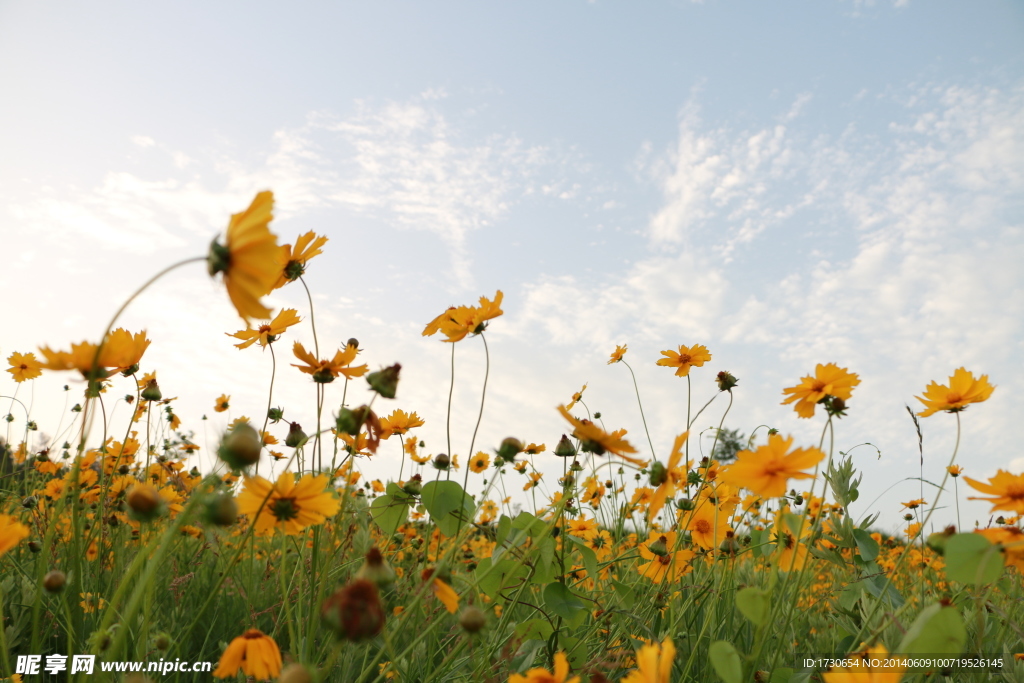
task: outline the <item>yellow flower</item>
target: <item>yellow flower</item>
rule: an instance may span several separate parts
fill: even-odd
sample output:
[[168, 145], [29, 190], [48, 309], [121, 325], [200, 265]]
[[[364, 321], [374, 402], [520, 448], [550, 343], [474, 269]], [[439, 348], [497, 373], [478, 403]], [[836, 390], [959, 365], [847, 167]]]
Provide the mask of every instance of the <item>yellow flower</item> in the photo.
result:
[[42, 366], [33, 352], [25, 354], [14, 352], [9, 356], [7, 360], [10, 365], [6, 372], [11, 373], [15, 381], [20, 383], [40, 376]]
[[705, 549], [717, 549], [731, 529], [728, 524], [728, 519], [731, 515], [731, 511], [719, 509], [716, 505], [706, 499], [702, 499], [691, 515], [686, 528], [690, 531], [693, 542]]
[[582, 449], [586, 452], [591, 452], [597, 455], [604, 455], [607, 451], [615, 454], [630, 462], [639, 466], [644, 466], [645, 462], [635, 458], [628, 457], [625, 453], [637, 453], [636, 449], [627, 441], [621, 437], [625, 436], [626, 430], [619, 430], [609, 434], [589, 420], [580, 420], [573, 417], [564, 405], [558, 407], [559, 413], [575, 427], [572, 436], [580, 440]]
[[232, 215], [226, 233], [226, 244], [222, 245], [215, 239], [211, 244], [208, 259], [208, 271], [211, 277], [222, 272], [229, 297], [240, 316], [247, 322], [251, 319], [268, 319], [272, 311], [260, 303], [260, 298], [271, 291], [279, 276], [281, 268], [277, 238], [267, 227], [273, 216], [273, 192], [265, 191], [257, 194], [253, 201], [245, 211]]
[[1014, 475], [1001, 469], [991, 478], [987, 484], [964, 476], [965, 481], [973, 488], [983, 493], [995, 496], [991, 498], [979, 497], [968, 497], [969, 500], [984, 500], [993, 504], [992, 511], [1003, 510], [1024, 514], [1024, 474]]
[[478, 452], [477, 455], [470, 460], [470, 469], [475, 473], [481, 473], [490, 465], [490, 457], [485, 452]]
[[329, 383], [342, 374], [349, 380], [364, 375], [369, 368], [366, 364], [359, 366], [351, 366], [358, 352], [358, 348], [354, 345], [347, 345], [344, 350], [337, 351], [332, 359], [317, 360], [312, 354], [305, 350], [301, 343], [295, 342], [292, 353], [306, 365], [291, 364], [302, 372], [312, 375], [314, 381], [320, 383]]
[[947, 467], [947, 471], [949, 475], [955, 477], [959, 477], [963, 470], [962, 466], [956, 465], [952, 465]]
[[0, 515], [0, 556], [6, 553], [14, 547], [30, 534], [29, 528], [22, 524], [13, 517], [8, 515]]
[[431, 336], [440, 331], [448, 338], [442, 341], [454, 343], [461, 340], [471, 334], [479, 334], [486, 329], [486, 322], [504, 313], [500, 307], [504, 294], [498, 289], [493, 302], [485, 297], [480, 298], [480, 306], [476, 307], [465, 306], [451, 307], [427, 324], [422, 333], [423, 336]]
[[308, 526], [322, 523], [337, 512], [340, 506], [339, 501], [331, 495], [329, 488], [330, 477], [323, 475], [305, 474], [297, 483], [293, 472], [283, 472], [274, 484], [258, 476], [246, 478], [244, 490], [237, 497], [238, 508], [240, 512], [256, 519], [255, 528], [258, 533], [268, 533], [275, 527], [290, 535], [295, 535]]
[[144, 331], [133, 334], [122, 328], [117, 328], [109, 334], [103, 348], [100, 365], [111, 367], [118, 371], [128, 371], [128, 375], [136, 369], [141, 359], [151, 342]]
[[988, 399], [993, 392], [995, 387], [988, 383], [988, 375], [982, 375], [976, 380], [972, 373], [961, 367], [949, 378], [949, 386], [941, 385], [934, 381], [929, 384], [924, 393], [924, 397], [915, 397], [926, 406], [926, 410], [917, 414], [921, 417], [927, 417], [939, 411], [957, 412], [963, 410], [971, 403], [979, 403]]
[[444, 605], [447, 611], [452, 614], [456, 613], [458, 610], [459, 599], [458, 595], [451, 586], [439, 578], [434, 578], [432, 584], [435, 594]]
[[686, 549], [673, 551], [677, 538], [676, 532], [661, 532], [651, 531], [646, 542], [642, 543], [638, 549], [641, 557], [649, 562], [637, 568], [641, 575], [655, 583], [659, 583], [666, 580], [674, 581], [692, 571], [691, 560], [695, 557], [695, 553]]
[[765, 498], [781, 496], [786, 492], [788, 479], [813, 479], [814, 475], [801, 471], [819, 463], [826, 456], [822, 451], [814, 447], [789, 451], [794, 437], [784, 438], [777, 434], [771, 434], [767, 444], [754, 451], [745, 450], [738, 452], [735, 463], [722, 469], [718, 476], [721, 481], [732, 486], [743, 487]]
[[888, 652], [884, 645], [879, 644], [854, 655], [850, 655], [848, 659], [854, 660], [851, 667], [833, 667], [830, 671], [823, 674], [825, 683], [898, 683], [902, 678], [904, 667], [896, 665], [896, 660], [892, 660], [894, 665], [883, 668], [875, 668], [870, 665], [872, 660], [889, 660]]
[[599, 535], [598, 524], [596, 519], [592, 518], [582, 518], [569, 521], [567, 530], [570, 535], [583, 538], [587, 540], [593, 539]]
[[710, 361], [712, 357], [705, 346], [698, 344], [691, 347], [680, 345], [677, 352], [669, 350], [660, 353], [667, 357], [660, 359], [655, 363], [660, 366], [677, 367], [676, 376], [687, 376], [691, 367], [701, 367], [706, 362]]
[[915, 509], [923, 505], [925, 505], [928, 503], [923, 499], [915, 499], [901, 504], [904, 506], [902, 507], [909, 509]]
[[404, 435], [410, 430], [425, 425], [423, 419], [418, 416], [416, 412], [409, 414], [399, 408], [389, 416], [380, 419], [380, 423], [381, 439], [386, 439], [395, 434]]
[[581, 401], [583, 394], [587, 388], [588, 384], [584, 384], [580, 391], [574, 394], [573, 394], [571, 402], [566, 406], [567, 410], [571, 410], [575, 406], [577, 402]]
[[529, 474], [530, 481], [529, 481], [524, 485], [523, 490], [526, 491], [539, 485], [539, 482], [543, 475], [543, 474], [535, 471]]
[[683, 454], [683, 448], [687, 440], [689, 432], [688, 431], [676, 437], [670, 456], [668, 466], [664, 467], [657, 461], [651, 469], [651, 483], [657, 486], [651, 498], [648, 510], [648, 519], [653, 520], [661, 510], [666, 499], [674, 495], [680, 484], [685, 482], [686, 477], [685, 468], [679, 468], [679, 464]]
[[230, 406], [230, 395], [223, 394], [215, 401], [214, 412], [225, 412]]
[[671, 683], [671, 673], [676, 650], [670, 638], [666, 637], [664, 641], [659, 645], [655, 643], [643, 646], [636, 654], [637, 669], [632, 671], [622, 679], [620, 683]]
[[257, 329], [248, 328], [228, 335], [245, 341], [234, 345], [240, 349], [247, 348], [257, 341], [264, 347], [273, 342], [289, 327], [298, 323], [300, 319], [295, 309], [283, 309], [273, 320], [260, 325]]
[[104, 609], [108, 602], [103, 598], [90, 592], [78, 593], [82, 600], [80, 603], [84, 613], [92, 613], [96, 611]]
[[280, 273], [272, 289], [277, 289], [298, 278], [305, 273], [305, 265], [312, 258], [322, 253], [321, 249], [328, 240], [327, 236], [318, 236], [311, 231], [297, 238], [294, 246], [286, 244], [280, 247], [279, 253]]
[[525, 675], [517, 674], [511, 674], [507, 683], [579, 683], [581, 677], [577, 676], [569, 677], [569, 663], [564, 652], [559, 651], [554, 656], [554, 672], [539, 667], [528, 670]]
[[282, 665], [282, 659], [280, 651], [275, 641], [257, 629], [249, 629], [242, 635], [232, 640], [225, 650], [213, 674], [216, 678], [230, 678], [236, 676], [239, 669], [247, 676], [251, 676], [259, 680], [268, 680], [279, 676]]
[[628, 349], [628, 345], [617, 345], [615, 350], [610, 354], [610, 358], [607, 364], [611, 364], [622, 361], [624, 355]]
[[846, 401], [851, 398], [853, 388], [861, 383], [856, 373], [849, 373], [846, 368], [839, 368], [834, 362], [826, 365], [817, 364], [814, 376], [805, 376], [802, 380], [800, 385], [784, 389], [783, 394], [792, 394], [781, 403], [783, 405], [798, 401], [794, 407], [800, 418], [809, 418], [813, 416], [816, 405], [828, 396], [832, 396]]

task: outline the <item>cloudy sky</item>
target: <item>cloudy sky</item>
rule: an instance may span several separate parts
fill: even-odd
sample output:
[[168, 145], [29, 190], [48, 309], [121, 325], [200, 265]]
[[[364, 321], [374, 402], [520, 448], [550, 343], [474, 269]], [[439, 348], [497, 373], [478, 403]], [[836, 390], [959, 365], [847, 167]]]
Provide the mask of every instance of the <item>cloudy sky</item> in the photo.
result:
[[[370, 368], [402, 362], [400, 397], [386, 406], [418, 411], [428, 452], [444, 451], [451, 347], [419, 333], [443, 309], [504, 291], [504, 315], [489, 328], [490, 376], [478, 450], [511, 435], [553, 447], [566, 426], [554, 409], [587, 383], [585, 400], [610, 429], [623, 427], [644, 456], [650, 452], [628, 369], [605, 363], [617, 344], [628, 344], [655, 452], [664, 458], [686, 423], [687, 382], [655, 364], [661, 350], [704, 343], [714, 359], [692, 373], [695, 405], [715, 395], [714, 373], [727, 369], [741, 379], [726, 425], [749, 434], [759, 425], [775, 426], [804, 445], [816, 445], [825, 419], [799, 420], [780, 393], [822, 363], [834, 362], [861, 375], [847, 417], [836, 426], [836, 450], [853, 450], [866, 489], [853, 513], [881, 512], [894, 529], [903, 502], [919, 496], [917, 436], [904, 405], [962, 365], [998, 385], [990, 401], [964, 411], [959, 462], [977, 479], [1024, 465], [1011, 408], [1024, 390], [1024, 237], [1024, 10], [1018, 2], [885, 1], [616, 3], [567, 1], [555, 3], [262, 3], [0, 2], [0, 237], [3, 302], [0, 355], [97, 338], [122, 300], [159, 268], [199, 254], [260, 189], [273, 189], [278, 204], [273, 228], [284, 243], [311, 229], [331, 239], [308, 272], [320, 345], [332, 349], [354, 335]], [[256, 347], [239, 352], [223, 334], [243, 327], [219, 284], [197, 263], [176, 271], [137, 299], [119, 323], [152, 338], [142, 369], [157, 370], [165, 396], [178, 396], [176, 411], [207, 451], [228, 419], [211, 408], [220, 393], [232, 394], [231, 416], [264, 416], [272, 359]], [[313, 344], [305, 292], [293, 284], [270, 298], [273, 307], [296, 307], [305, 320], [278, 344], [276, 403], [306, 426], [313, 422], [314, 385], [288, 365], [292, 340]], [[483, 343], [470, 338], [456, 345], [452, 451], [467, 456], [484, 375]], [[62, 375], [19, 388], [41, 430], [52, 436], [67, 419]], [[924, 421], [925, 479], [938, 482], [953, 448], [955, 417], [940, 413]], [[364, 472], [396, 478], [399, 447], [389, 441]], [[550, 453], [535, 459], [550, 493], [561, 464]], [[720, 396], [693, 426], [696, 431], [718, 424], [727, 402]], [[961, 502], [964, 524], [988, 520], [989, 505]], [[336, 411], [342, 388], [328, 386], [327, 406]], [[368, 397], [359, 381], [347, 393], [351, 403]], [[129, 412], [121, 402], [112, 419], [122, 426]], [[0, 378], [0, 394], [11, 395], [16, 385]]]

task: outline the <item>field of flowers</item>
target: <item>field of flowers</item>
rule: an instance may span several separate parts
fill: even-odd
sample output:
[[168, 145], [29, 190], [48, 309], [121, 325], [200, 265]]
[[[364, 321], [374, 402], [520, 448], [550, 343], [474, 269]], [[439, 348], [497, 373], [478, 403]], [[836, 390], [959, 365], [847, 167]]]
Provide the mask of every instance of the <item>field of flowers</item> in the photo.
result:
[[[905, 502], [905, 532], [896, 537], [876, 531], [877, 516], [851, 516], [863, 476], [835, 443], [860, 379], [855, 372], [826, 361], [781, 393], [782, 403], [822, 425], [819, 443], [803, 444], [764, 425], [743, 439], [723, 428], [739, 378], [711, 366], [712, 354], [702, 343], [664, 351], [657, 363], [687, 381], [686, 423], [670, 445], [612, 428], [585, 404], [585, 386], [558, 409], [566, 429], [537, 444], [512, 436], [497, 444], [472, 444], [467, 457], [428, 451], [415, 433], [424, 423], [417, 413], [387, 407], [401, 390], [400, 365], [373, 370], [359, 360], [359, 341], [316, 340], [312, 349], [288, 341], [290, 327], [316, 323], [313, 309], [270, 311], [260, 300], [278, 287], [305, 286], [304, 273], [328, 241], [310, 232], [283, 246], [271, 229], [273, 194], [262, 191], [200, 258], [223, 283], [246, 328], [235, 333], [239, 349], [259, 344], [273, 359], [275, 379], [284, 374], [315, 384], [317, 425], [288, 422], [295, 406], [275, 407], [272, 380], [263, 416], [232, 421], [206, 468], [147, 361], [148, 335], [116, 326], [133, 293], [98, 338], [58, 349], [10, 352], [3, 400], [8, 427], [0, 448], [0, 675], [3, 680], [247, 680], [377, 682], [599, 683], [989, 680], [1024, 681], [1024, 569], [1024, 475], [1002, 471], [986, 482], [962, 476], [956, 453], [972, 439], [967, 409], [990, 398], [995, 386], [964, 368], [923, 389], [914, 419], [957, 421], [944, 480], [931, 495]], [[422, 332], [452, 344], [480, 338], [502, 313], [500, 292], [439, 313]], [[61, 425], [38, 425], [17, 391], [45, 372], [67, 373], [71, 407]], [[991, 526], [926, 533], [937, 506], [952, 507], [962, 494], [991, 502]], [[359, 467], [389, 438], [402, 442], [404, 461], [386, 480], [367, 481]], [[101, 662], [205, 662], [212, 671], [101, 672]], [[526, 512], [512, 498], [559, 465], [559, 490]], [[711, 414], [720, 425], [708, 456], [699, 456], [690, 426]], [[345, 403], [349, 382], [369, 383], [374, 400], [358, 406]], [[118, 400], [135, 411], [128, 427], [114, 432], [109, 413]], [[72, 655], [94, 655], [94, 671], [71, 671]], [[215, 412], [229, 411], [231, 395], [210, 396]], [[57, 437], [38, 447], [32, 433], [44, 427]], [[625, 344], [607, 362], [630, 366]], [[157, 274], [138, 291], [154, 286], [175, 264]]]

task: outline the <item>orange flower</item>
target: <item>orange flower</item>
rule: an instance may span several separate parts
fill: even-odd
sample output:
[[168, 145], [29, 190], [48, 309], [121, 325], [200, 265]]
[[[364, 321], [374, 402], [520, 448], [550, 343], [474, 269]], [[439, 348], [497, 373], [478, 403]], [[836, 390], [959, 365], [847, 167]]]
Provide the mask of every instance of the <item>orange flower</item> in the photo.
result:
[[610, 358], [607, 364], [611, 364], [622, 361], [624, 355], [628, 349], [628, 345], [616, 345], [616, 349], [610, 354]]
[[636, 654], [637, 669], [630, 672], [625, 678], [621, 679], [621, 683], [671, 683], [671, 674], [676, 650], [670, 638], [666, 637], [661, 644], [653, 643], [643, 646]]
[[305, 350], [301, 343], [295, 342], [292, 353], [306, 365], [291, 364], [303, 372], [311, 375], [314, 381], [320, 383], [329, 383], [342, 374], [350, 379], [364, 375], [368, 369], [368, 365], [351, 366], [358, 352], [358, 348], [354, 345], [347, 345], [344, 350], [337, 351], [332, 359], [317, 360], [312, 354]]
[[961, 367], [949, 378], [949, 386], [941, 385], [934, 381], [929, 384], [924, 393], [924, 397], [915, 397], [927, 407], [918, 416], [927, 417], [939, 411], [958, 412], [964, 409], [971, 403], [979, 403], [988, 399], [993, 392], [995, 387], [988, 383], [988, 375], [982, 375], [976, 380], [972, 373]]
[[296, 482], [294, 472], [283, 472], [274, 484], [258, 476], [247, 478], [244, 489], [237, 498], [239, 512], [255, 518], [255, 528], [258, 533], [268, 533], [274, 528], [280, 528], [286, 535], [296, 535], [306, 527], [323, 523], [328, 518], [337, 513], [341, 503], [330, 493], [328, 476], [307, 474]]
[[625, 453], [637, 453], [636, 449], [627, 441], [621, 437], [625, 436], [626, 430], [618, 430], [609, 434], [589, 420], [580, 420], [573, 417], [564, 405], [557, 408], [567, 421], [574, 426], [573, 436], [581, 441], [581, 448], [586, 452], [591, 452], [597, 455], [604, 455], [607, 451], [615, 454], [632, 463], [642, 467], [646, 465], [645, 461], [629, 457]]
[[280, 247], [279, 255], [280, 273], [272, 289], [277, 289], [292, 281], [296, 280], [304, 274], [306, 263], [314, 257], [322, 253], [321, 249], [328, 240], [327, 236], [318, 236], [311, 231], [297, 238], [294, 246], [286, 244]]
[[14, 547], [30, 534], [29, 528], [17, 521], [14, 517], [7, 515], [0, 515], [0, 557]]
[[225, 412], [230, 406], [230, 395], [223, 394], [215, 401], [214, 412]]
[[422, 333], [423, 336], [431, 336], [440, 331], [448, 338], [442, 341], [454, 343], [461, 340], [471, 334], [475, 335], [483, 332], [486, 328], [486, 322], [504, 313], [500, 307], [504, 294], [498, 289], [493, 302], [485, 297], [480, 298], [480, 306], [476, 307], [465, 306], [451, 307], [427, 324]]
[[675, 532], [661, 532], [652, 531], [645, 543], [639, 544], [639, 553], [643, 559], [650, 560], [647, 564], [639, 566], [638, 570], [642, 576], [657, 584], [665, 580], [674, 581], [693, 570], [690, 562], [695, 556], [694, 552], [685, 549], [672, 552], [676, 542], [677, 536]]
[[784, 438], [777, 434], [771, 434], [767, 444], [754, 451], [745, 450], [738, 452], [736, 462], [722, 469], [718, 476], [720, 480], [732, 486], [743, 487], [763, 497], [775, 497], [784, 495], [789, 479], [813, 479], [814, 475], [802, 471], [815, 465], [825, 458], [825, 453], [814, 447], [789, 451], [794, 437]]
[[701, 367], [706, 362], [710, 361], [712, 357], [708, 350], [705, 346], [698, 344], [691, 347], [680, 345], [677, 352], [669, 350], [660, 353], [667, 357], [660, 359], [655, 363], [660, 366], [677, 367], [676, 376], [687, 376], [691, 367]]
[[380, 419], [380, 439], [388, 439], [392, 434], [404, 435], [411, 429], [421, 427], [426, 423], [418, 416], [416, 412], [408, 413], [398, 408], [389, 416]]
[[490, 463], [490, 459], [488, 455], [482, 451], [477, 453], [477, 455], [470, 459], [470, 465], [469, 463], [470, 470], [476, 473], [480, 473], [486, 470]]
[[696, 544], [703, 548], [711, 550], [718, 548], [731, 529], [728, 523], [728, 519], [731, 515], [731, 511], [721, 509], [705, 498], [702, 498], [690, 517], [686, 527], [691, 533], [691, 537]]
[[809, 418], [813, 416], [815, 411], [815, 406], [828, 396], [832, 396], [846, 401], [851, 398], [853, 388], [861, 382], [855, 373], [849, 373], [846, 368], [839, 368], [834, 362], [826, 365], [817, 364], [814, 376], [805, 376], [802, 380], [800, 385], [784, 389], [783, 394], [792, 394], [782, 402], [782, 406], [797, 401], [795, 408], [800, 418]]
[[967, 497], [971, 500], [984, 500], [993, 504], [992, 511], [1003, 510], [1011, 511], [1024, 515], [1024, 474], [1015, 475], [1000, 469], [995, 476], [990, 478], [988, 484], [964, 476], [965, 481], [973, 488], [983, 493], [995, 496], [991, 498], [979, 497]]
[[271, 311], [260, 302], [260, 298], [271, 291], [280, 273], [279, 249], [276, 236], [269, 231], [268, 224], [273, 218], [273, 192], [265, 191], [257, 194], [253, 201], [245, 211], [232, 215], [226, 233], [226, 245], [221, 245], [216, 239], [211, 243], [208, 258], [208, 271], [211, 277], [222, 272], [229, 297], [240, 316], [247, 322], [251, 319], [269, 319]]
[[554, 672], [539, 667], [528, 670], [525, 675], [517, 674], [511, 674], [507, 683], [579, 683], [580, 676], [568, 677], [570, 669], [567, 658], [564, 652], [559, 651], [554, 656]]
[[234, 678], [240, 668], [245, 675], [261, 680], [275, 678], [281, 673], [282, 659], [279, 648], [274, 640], [257, 629], [249, 629], [243, 635], [233, 639], [224, 652], [212, 676], [219, 678]]
[[247, 348], [257, 341], [264, 347], [273, 342], [289, 327], [298, 323], [300, 319], [295, 309], [283, 309], [273, 320], [260, 325], [257, 329], [248, 328], [228, 335], [245, 341], [234, 345], [240, 349]]

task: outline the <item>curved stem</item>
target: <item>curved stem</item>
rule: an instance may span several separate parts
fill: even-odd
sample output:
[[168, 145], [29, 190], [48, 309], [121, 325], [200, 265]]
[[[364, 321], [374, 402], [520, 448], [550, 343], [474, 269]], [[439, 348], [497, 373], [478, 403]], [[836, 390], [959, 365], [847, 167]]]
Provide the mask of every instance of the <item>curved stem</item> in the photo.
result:
[[[272, 372], [269, 390], [268, 393], [268, 402], [264, 425], [261, 434], [266, 432], [269, 422], [270, 412], [272, 405], [272, 399], [274, 384], [276, 376], [276, 356], [273, 347], [273, 343], [268, 342], [268, 347], [270, 350], [272, 358]], [[255, 469], [255, 474], [258, 475], [260, 462], [258, 460]]]
[[648, 429], [645, 416], [640, 397], [639, 391], [634, 372], [629, 364], [623, 360], [621, 362], [629, 369], [633, 382], [645, 430], [649, 443], [651, 449], [652, 457], [656, 458], [655, 450]]
[[318, 360], [320, 359], [314, 313], [314, 309], [311, 294], [309, 289], [305, 282], [304, 278], [300, 275], [299, 279], [302, 283], [307, 295], [310, 312], [310, 321], [313, 333], [315, 354]]
[[455, 344], [452, 343], [450, 388], [448, 400], [446, 428], [447, 442], [447, 454], [451, 456], [451, 431], [450, 427], [451, 409], [454, 386], [455, 369], [454, 365], [455, 349]]

